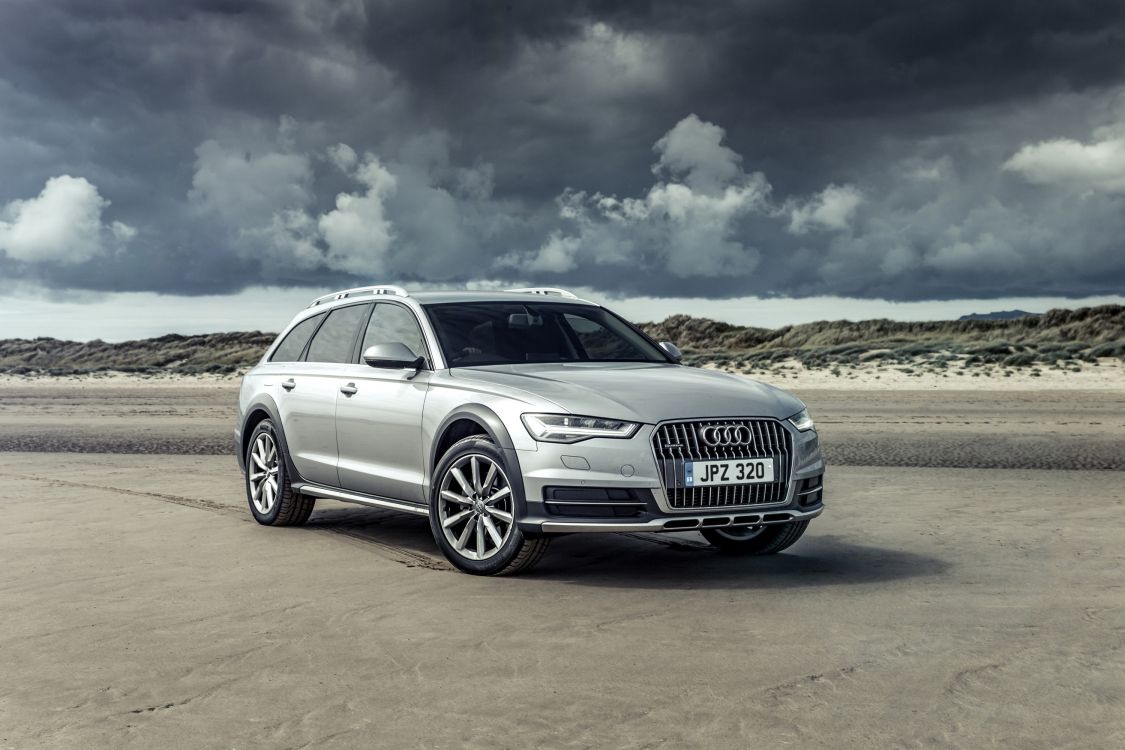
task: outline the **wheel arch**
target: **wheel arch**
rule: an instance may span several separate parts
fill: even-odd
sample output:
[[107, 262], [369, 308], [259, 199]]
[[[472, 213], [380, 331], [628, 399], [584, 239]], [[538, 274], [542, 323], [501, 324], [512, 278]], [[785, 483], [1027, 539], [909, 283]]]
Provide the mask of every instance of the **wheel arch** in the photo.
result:
[[270, 419], [273, 424], [275, 434], [283, 450], [286, 471], [292, 482], [302, 480], [294, 465], [288, 447], [283, 427], [276, 404], [271, 397], [263, 395], [248, 407], [243, 417], [240, 432], [240, 441], [238, 457], [240, 466], [245, 473], [246, 467], [246, 455], [254, 429], [265, 419]]
[[479, 404], [466, 404], [460, 406], [444, 418], [435, 431], [426, 460], [426, 473], [427, 497], [434, 485], [437, 466], [449, 447], [465, 437], [475, 434], [485, 435], [501, 450], [507, 464], [509, 481], [517, 491], [518, 502], [520, 514], [526, 514], [526, 500], [522, 473], [516, 449], [507, 428], [499, 416], [489, 407]]
[[514, 445], [506, 428], [499, 416], [488, 407], [477, 404], [465, 404], [446, 416], [435, 431], [427, 463], [431, 475], [446, 451], [452, 444], [472, 434], [485, 434], [503, 451], [514, 451]]

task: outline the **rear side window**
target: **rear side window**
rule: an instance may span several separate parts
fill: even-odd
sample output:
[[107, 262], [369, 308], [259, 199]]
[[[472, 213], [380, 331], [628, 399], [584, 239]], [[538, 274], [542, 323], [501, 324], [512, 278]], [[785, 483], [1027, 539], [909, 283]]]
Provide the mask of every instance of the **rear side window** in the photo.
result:
[[312, 362], [345, 363], [350, 362], [353, 348], [360, 323], [370, 309], [370, 305], [352, 305], [332, 310], [325, 322], [317, 332], [311, 343], [305, 361]]
[[311, 317], [297, 324], [285, 337], [276, 349], [270, 358], [270, 362], [293, 362], [298, 361], [302, 352], [317, 326], [323, 318], [323, 313]]
[[414, 315], [406, 309], [398, 305], [389, 303], [378, 303], [368, 324], [361, 347], [361, 353], [371, 346], [384, 343], [402, 343], [418, 356], [426, 357], [427, 353], [420, 328]]

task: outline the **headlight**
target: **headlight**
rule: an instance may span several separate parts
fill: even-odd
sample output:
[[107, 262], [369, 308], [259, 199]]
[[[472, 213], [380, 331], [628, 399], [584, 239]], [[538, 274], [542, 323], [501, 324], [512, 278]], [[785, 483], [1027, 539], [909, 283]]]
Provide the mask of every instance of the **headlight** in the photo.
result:
[[558, 414], [523, 414], [521, 418], [530, 435], [537, 440], [541, 441], [561, 443], [573, 443], [596, 437], [628, 439], [638, 430], [639, 424], [626, 421]]
[[815, 428], [815, 422], [811, 417], [807, 409], [803, 410], [789, 418], [789, 420], [797, 430], [804, 432]]

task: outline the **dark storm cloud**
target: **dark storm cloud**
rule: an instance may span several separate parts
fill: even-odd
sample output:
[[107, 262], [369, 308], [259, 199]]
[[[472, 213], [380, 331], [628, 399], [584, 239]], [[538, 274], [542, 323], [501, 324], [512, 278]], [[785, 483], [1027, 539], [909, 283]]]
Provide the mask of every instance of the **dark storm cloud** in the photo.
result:
[[1026, 294], [1082, 295], [1120, 291], [1125, 278], [1125, 164], [1114, 155], [1125, 152], [1125, 6], [1117, 2], [739, 2], [692, 4], [677, 2], [478, 3], [462, 2], [36, 2], [15, 0], [0, 8], [0, 278], [58, 288], [216, 292], [257, 284], [324, 285], [374, 279], [456, 283], [486, 279], [584, 285], [620, 294], [832, 294], [909, 299]]

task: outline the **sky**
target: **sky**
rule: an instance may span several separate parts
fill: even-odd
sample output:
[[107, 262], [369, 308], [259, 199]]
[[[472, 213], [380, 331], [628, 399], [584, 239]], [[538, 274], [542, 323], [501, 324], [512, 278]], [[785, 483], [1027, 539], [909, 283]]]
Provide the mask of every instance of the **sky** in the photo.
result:
[[117, 340], [171, 332], [279, 328], [308, 300], [323, 292], [368, 283], [398, 283], [413, 289], [543, 285], [573, 288], [640, 321], [688, 312], [756, 326], [845, 317], [940, 318], [1015, 307], [1034, 310], [1125, 300], [1125, 3], [952, 0], [940, 3], [784, 0], [522, 3], [413, 0], [179, 0], [6, 0], [0, 6], [0, 335]]

